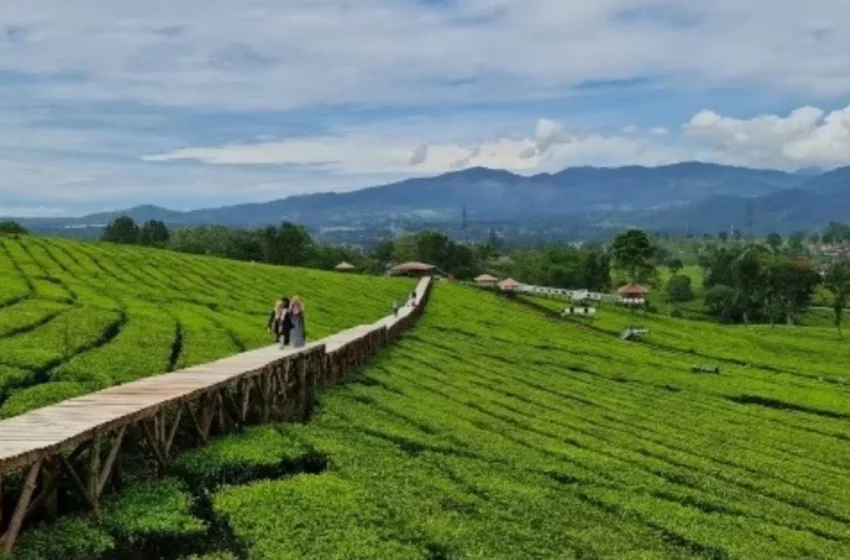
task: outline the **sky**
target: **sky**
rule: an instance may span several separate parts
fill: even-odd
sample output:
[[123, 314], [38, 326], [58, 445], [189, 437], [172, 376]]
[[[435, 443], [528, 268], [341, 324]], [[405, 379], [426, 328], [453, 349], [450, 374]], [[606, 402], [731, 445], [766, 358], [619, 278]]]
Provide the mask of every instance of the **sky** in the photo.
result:
[[812, 167], [830, 168], [850, 164], [850, 9], [847, 0], [450, 0], [151, 0], [145, 2], [122, 0], [0, 0], [0, 216], [70, 216], [149, 203], [180, 210], [276, 199], [299, 193], [348, 190], [481, 165], [529, 175], [576, 165], [656, 165], [691, 160], [791, 170]]

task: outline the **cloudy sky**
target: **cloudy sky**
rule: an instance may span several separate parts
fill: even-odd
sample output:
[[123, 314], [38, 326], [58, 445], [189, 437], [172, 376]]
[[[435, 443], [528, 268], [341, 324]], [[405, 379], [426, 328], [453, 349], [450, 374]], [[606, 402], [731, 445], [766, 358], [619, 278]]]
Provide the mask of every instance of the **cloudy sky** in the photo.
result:
[[850, 4], [845, 0], [385, 0], [73, 0], [0, 0], [0, 215], [74, 215], [147, 203], [182, 209], [279, 198], [295, 193], [343, 190], [478, 165], [532, 173], [579, 165], [658, 164], [692, 159], [787, 169], [850, 164]]

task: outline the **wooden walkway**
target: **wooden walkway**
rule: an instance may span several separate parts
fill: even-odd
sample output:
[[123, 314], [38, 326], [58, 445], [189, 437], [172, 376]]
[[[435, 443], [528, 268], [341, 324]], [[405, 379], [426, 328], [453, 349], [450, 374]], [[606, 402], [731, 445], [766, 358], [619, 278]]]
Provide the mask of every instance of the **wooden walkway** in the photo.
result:
[[[163, 472], [167, 468], [175, 439], [188, 433], [196, 443], [205, 443], [212, 435], [247, 424], [272, 420], [306, 420], [311, 413], [316, 389], [339, 380], [350, 368], [355, 367], [393, 341], [415, 322], [427, 302], [431, 286], [431, 278], [422, 278], [416, 289], [416, 306], [403, 306], [396, 316], [388, 316], [374, 323], [355, 327], [297, 349], [282, 349], [274, 345], [178, 371], [146, 378], [35, 410], [0, 422], [0, 531], [0, 550], [11, 550], [23, 522], [37, 514], [49, 518], [57, 515], [56, 490], [65, 483], [76, 490], [96, 514], [100, 499], [127, 434], [134, 432], [142, 447], [152, 455]], [[26, 471], [25, 480], [3, 485], [3, 476], [18, 471]], [[9, 494], [17, 494], [17, 502], [10, 508]], [[11, 514], [7, 520], [2, 519], [4, 512]]]

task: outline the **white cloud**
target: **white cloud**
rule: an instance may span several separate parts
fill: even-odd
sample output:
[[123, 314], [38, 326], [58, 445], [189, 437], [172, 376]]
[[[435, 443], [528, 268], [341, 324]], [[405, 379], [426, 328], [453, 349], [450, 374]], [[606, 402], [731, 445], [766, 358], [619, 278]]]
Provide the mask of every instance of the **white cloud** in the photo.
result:
[[445, 139], [433, 139], [423, 146], [413, 130], [407, 138], [390, 124], [381, 130], [372, 127], [367, 130], [339, 129], [331, 135], [274, 142], [181, 149], [144, 157], [145, 161], [154, 162], [193, 160], [216, 165], [285, 165], [309, 167], [337, 175], [382, 174], [392, 175], [440, 173], [462, 168], [477, 166], [506, 169], [519, 172], [554, 169], [573, 164], [660, 163], [675, 160], [675, 151], [649, 143], [645, 139], [593, 134], [569, 134], [561, 123], [548, 119], [539, 119], [532, 134], [525, 136], [498, 137], [463, 143]]
[[0, 44], [1, 67], [7, 70], [62, 78], [27, 85], [38, 99], [135, 100], [157, 105], [225, 108], [286, 109], [325, 104], [421, 104], [563, 97], [570, 87], [583, 82], [662, 76], [670, 83], [693, 88], [754, 83], [772, 89], [817, 96], [846, 94], [850, 89], [850, 20], [835, 16], [846, 11], [846, 0], [721, 0], [683, 5], [679, 0], [531, 0], [459, 0], [436, 9], [424, 2], [387, 2], [383, 0], [359, 0], [355, 10], [347, 0], [247, 0], [243, 2], [216, 0], [151, 1], [142, 5], [124, 0], [79, 0], [70, 4], [51, 0], [0, 0], [5, 26], [18, 31]]
[[701, 111], [682, 127], [684, 138], [709, 147], [726, 161], [752, 165], [762, 165], [786, 168], [793, 167], [818, 166], [829, 167], [850, 165], [850, 106], [827, 113], [822, 109], [806, 106], [791, 111], [787, 116], [767, 114], [745, 119], [722, 116], [710, 110]]

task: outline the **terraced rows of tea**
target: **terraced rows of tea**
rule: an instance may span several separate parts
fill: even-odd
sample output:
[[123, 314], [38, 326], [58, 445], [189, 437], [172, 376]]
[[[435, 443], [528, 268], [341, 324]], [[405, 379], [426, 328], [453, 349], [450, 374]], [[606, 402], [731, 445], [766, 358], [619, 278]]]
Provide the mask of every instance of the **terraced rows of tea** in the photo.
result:
[[300, 295], [306, 301], [308, 338], [315, 339], [387, 314], [393, 298], [403, 298], [412, 282], [269, 266], [182, 255], [166, 251], [77, 242], [49, 238], [0, 236], [0, 417], [8, 417], [67, 398], [145, 376], [187, 367], [271, 343], [265, 324], [274, 300], [284, 295]]
[[[517, 303], [467, 288], [439, 285], [422, 320], [403, 339], [347, 383], [323, 392], [317, 416], [308, 424], [257, 427], [179, 456], [170, 478], [135, 487], [109, 505], [116, 514], [100, 525], [80, 518], [23, 536], [21, 558], [35, 550], [68, 558], [104, 558], [128, 539], [154, 556], [167, 543], [183, 543], [161, 557], [176, 558], [195, 552], [209, 559], [395, 558], [770, 559], [847, 558], [850, 547], [850, 452], [847, 389], [841, 373], [845, 344], [822, 330], [739, 330], [603, 310], [599, 320], [590, 324], [550, 319]], [[619, 328], [639, 320], [650, 324], [650, 335], [643, 344], [618, 340]], [[720, 367], [721, 375], [691, 373], [690, 366], [706, 362]]]

